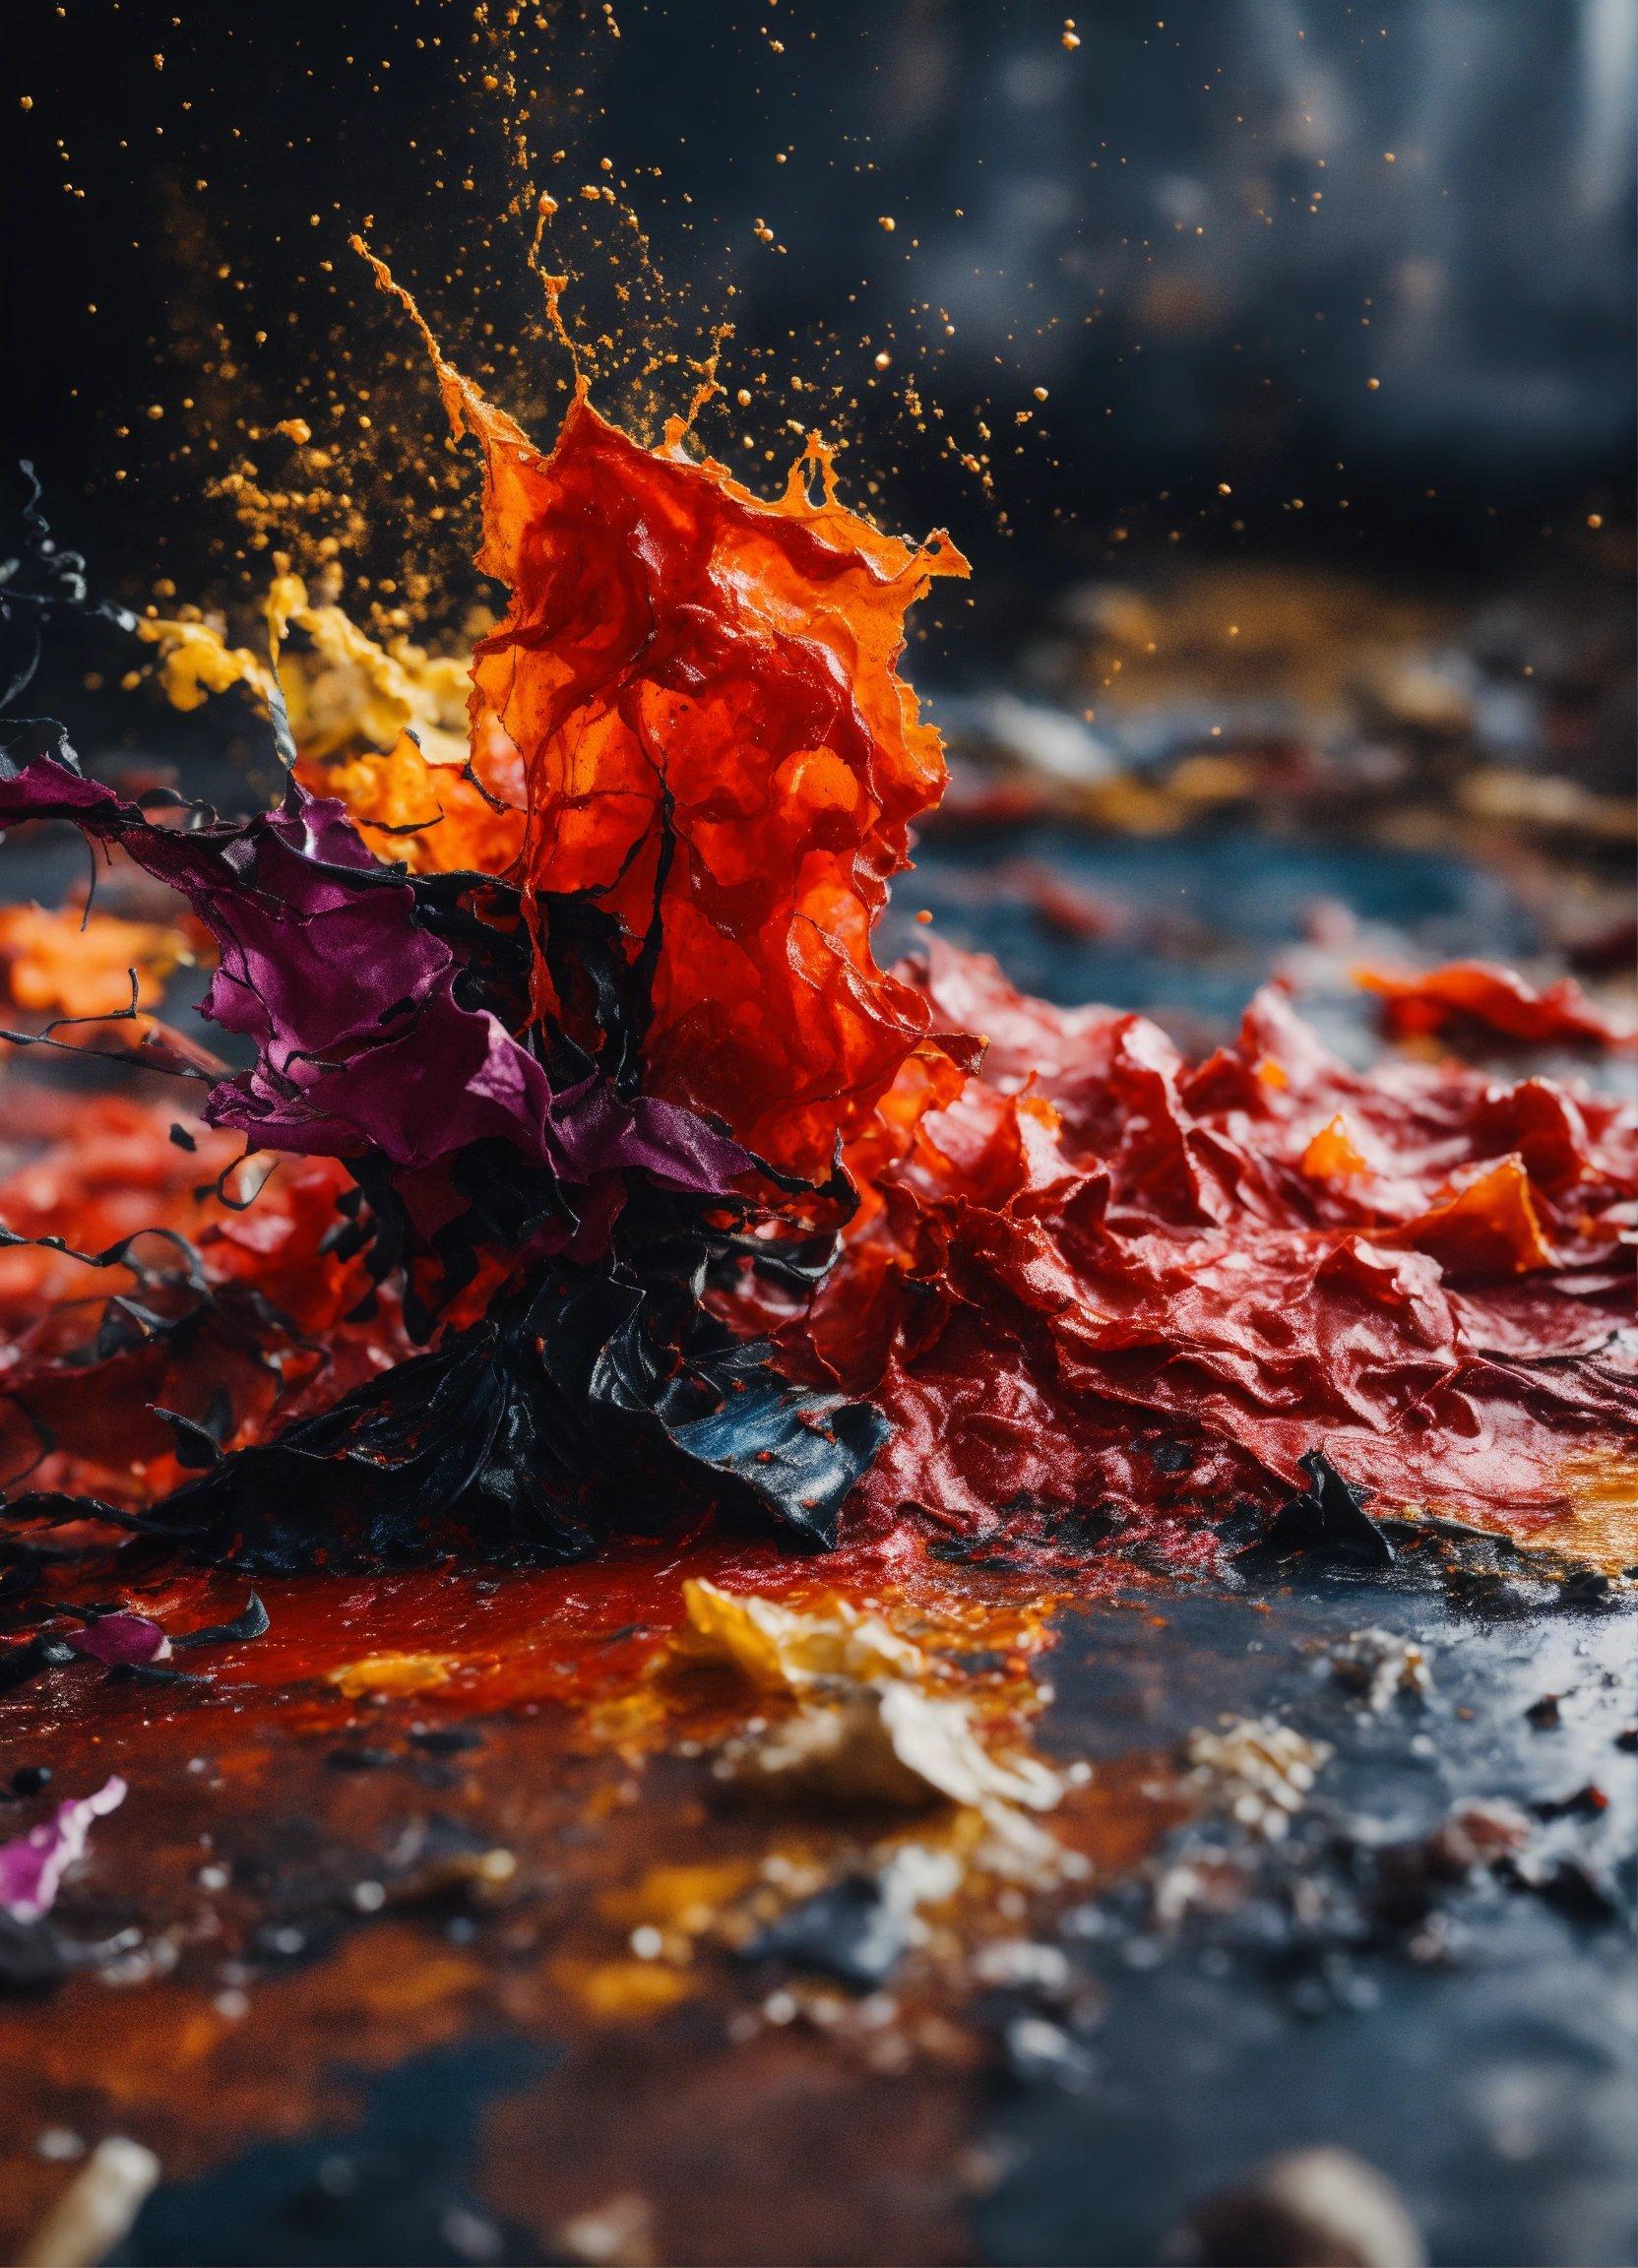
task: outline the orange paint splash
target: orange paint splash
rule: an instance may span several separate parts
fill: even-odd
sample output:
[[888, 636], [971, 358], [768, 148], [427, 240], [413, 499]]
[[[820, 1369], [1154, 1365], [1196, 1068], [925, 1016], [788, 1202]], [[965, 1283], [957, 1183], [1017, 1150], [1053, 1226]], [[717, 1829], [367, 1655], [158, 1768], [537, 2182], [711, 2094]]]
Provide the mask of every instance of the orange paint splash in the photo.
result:
[[[361, 242], [357, 247], [422, 331], [455, 431], [476, 437], [484, 455], [484, 538], [477, 565], [513, 592], [506, 619], [474, 652], [472, 713], [474, 764], [522, 774], [528, 816], [517, 869], [537, 940], [548, 940], [552, 895], [591, 888], [626, 927], [631, 958], [653, 956], [655, 1008], [644, 1044], [646, 1090], [717, 1116], [772, 1166], [820, 1181], [914, 1053], [938, 1052], [922, 996], [875, 963], [870, 936], [893, 875], [907, 864], [910, 824], [939, 799], [946, 776], [941, 743], [898, 672], [907, 611], [939, 576], [967, 574], [967, 562], [943, 533], [914, 547], [876, 529], [840, 502], [831, 452], [813, 435], [780, 497], [766, 501], [682, 446], [689, 419], [673, 420], [662, 449], [645, 450], [596, 412], [581, 376], [555, 446], [544, 454], [445, 361], [413, 303]], [[556, 998], [541, 962], [535, 1005], [592, 1041], [580, 1005]]]

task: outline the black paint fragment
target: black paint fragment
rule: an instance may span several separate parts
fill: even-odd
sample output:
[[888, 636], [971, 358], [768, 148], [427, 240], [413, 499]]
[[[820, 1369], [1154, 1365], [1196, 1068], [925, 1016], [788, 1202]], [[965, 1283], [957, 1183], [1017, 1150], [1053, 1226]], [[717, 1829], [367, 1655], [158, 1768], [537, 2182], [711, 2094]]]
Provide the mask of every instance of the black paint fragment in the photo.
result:
[[1297, 1460], [1310, 1479], [1307, 1488], [1287, 1501], [1275, 1514], [1263, 1536], [1240, 1556], [1242, 1560], [1265, 1557], [1277, 1559], [1299, 1555], [1382, 1569], [1396, 1564], [1396, 1552], [1385, 1533], [1362, 1508], [1371, 1491], [1345, 1480], [1321, 1451], [1308, 1451]]
[[258, 1594], [251, 1589], [241, 1613], [227, 1622], [201, 1627], [172, 1638], [173, 1650], [209, 1645], [246, 1643], [263, 1637], [271, 1626], [271, 1618]]

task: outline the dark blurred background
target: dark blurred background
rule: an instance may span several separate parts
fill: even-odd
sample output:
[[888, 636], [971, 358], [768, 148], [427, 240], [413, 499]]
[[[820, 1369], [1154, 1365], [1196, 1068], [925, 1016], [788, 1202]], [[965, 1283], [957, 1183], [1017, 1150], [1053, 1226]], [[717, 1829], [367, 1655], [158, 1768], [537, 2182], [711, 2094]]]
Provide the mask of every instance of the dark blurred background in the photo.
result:
[[[1121, 542], [1349, 550], [1423, 573], [1448, 549], [1473, 562], [1630, 514], [1633, 421], [1633, 130], [1638, 0], [1102, 0], [1074, 20], [1037, 0], [615, 0], [524, 11], [503, 55], [468, 0], [287, 0], [276, 9], [141, 0], [13, 0], [7, 12], [9, 333], [3, 453], [36, 460], [61, 518], [119, 580], [204, 578], [205, 481], [232, 451], [234, 416], [256, 428], [358, 387], [403, 341], [345, 243], [365, 218], [443, 332], [522, 409], [542, 407], [556, 374], [508, 200], [519, 186], [506, 136], [527, 105], [536, 175], [574, 210], [582, 183], [625, 183], [668, 286], [658, 322], [631, 233], [604, 210], [567, 248], [587, 329], [628, 330], [613, 362], [668, 324], [686, 351], [718, 316], [737, 325], [724, 375], [765, 371], [755, 405], [849, 426], [891, 517], [951, 522], [975, 552], [1032, 580]], [[709, 415], [703, 438], [727, 455], [733, 412]], [[903, 407], [908, 376], [925, 397], [920, 422]], [[957, 460], [986, 458], [991, 496]]]

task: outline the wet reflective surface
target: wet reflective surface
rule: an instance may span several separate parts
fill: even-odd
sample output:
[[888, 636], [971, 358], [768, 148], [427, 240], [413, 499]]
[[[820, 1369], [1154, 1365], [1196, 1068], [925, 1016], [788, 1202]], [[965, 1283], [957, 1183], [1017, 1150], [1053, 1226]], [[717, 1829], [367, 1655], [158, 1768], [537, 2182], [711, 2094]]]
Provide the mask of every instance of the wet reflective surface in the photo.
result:
[[[165, 2174], [116, 2257], [132, 2261], [504, 2259], [1152, 2259], [1186, 2207], [1278, 2145], [1342, 2138], [1399, 2182], [1436, 2260], [1619, 2260], [1628, 2256], [1632, 2095], [1628, 1850], [1635, 1811], [1631, 1616], [1503, 1579], [1464, 1603], [1431, 1577], [1179, 1587], [1105, 1570], [1052, 1586], [1009, 1568], [792, 1562], [700, 1548], [504, 1583], [441, 1574], [266, 1586], [272, 1630], [256, 1643], [178, 1657], [214, 1684], [148, 1688], [77, 1665], [11, 1699], [7, 1766], [51, 1759], [54, 1796], [121, 1770], [132, 1786], [56, 1909], [74, 1968], [52, 1994], [12, 2004], [3, 2048], [10, 2124], [3, 2241], [15, 2244], [73, 2172], [75, 2145], [123, 2131], [156, 2150]], [[668, 1665], [685, 1570], [741, 1588], [885, 1603], [968, 1693], [991, 1693], [1069, 1779], [1044, 1846], [998, 1869], [966, 1812], [935, 1806], [910, 1817], [811, 1800], [769, 1810], [735, 1799], [711, 1769], [718, 1743], [766, 1713], [733, 1679]], [[1321, 1758], [1278, 1841], [1190, 1739], [1224, 1718], [1287, 1725]], [[1421, 1645], [1432, 1690], [1369, 1696], [1331, 1655], [1361, 1628]], [[1517, 1806], [1517, 1845], [1467, 1861], [1427, 1839], [1470, 1802]], [[142, 1599], [177, 1631], [235, 1608], [239, 1586], [184, 1580]], [[908, 1852], [942, 1870], [920, 1902], [900, 1893]]]

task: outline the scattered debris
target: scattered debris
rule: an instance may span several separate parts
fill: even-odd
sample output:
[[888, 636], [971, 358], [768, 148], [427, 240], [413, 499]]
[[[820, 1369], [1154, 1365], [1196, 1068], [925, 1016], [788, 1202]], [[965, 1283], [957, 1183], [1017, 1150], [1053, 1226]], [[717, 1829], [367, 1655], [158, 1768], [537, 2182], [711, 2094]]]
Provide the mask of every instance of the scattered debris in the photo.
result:
[[770, 1690], [802, 1694], [822, 1679], [865, 1680], [883, 1677], [919, 1678], [928, 1671], [927, 1658], [916, 1645], [893, 1632], [884, 1622], [839, 1598], [827, 1599], [817, 1611], [801, 1612], [755, 1595], [731, 1595], [703, 1579], [693, 1579], [681, 1587], [689, 1623], [674, 1658], [683, 1662], [719, 1663], [736, 1668], [753, 1682]]
[[1413, 1928], [1425, 1920], [1441, 1893], [1468, 1881], [1485, 1866], [1496, 1867], [1512, 1860], [1532, 1840], [1534, 1831], [1530, 1818], [1514, 1804], [1496, 1799], [1460, 1803], [1427, 1835], [1406, 1842], [1388, 1844], [1375, 1853], [1371, 1905], [1378, 1919], [1392, 1929]]
[[1536, 1816], [1544, 1821], [1567, 1817], [1598, 1818], [1609, 1808], [1609, 1796], [1598, 1783], [1588, 1782], [1564, 1797], [1537, 1800], [1531, 1806]]
[[1027, 1755], [999, 1756], [981, 1734], [972, 1701], [961, 1695], [925, 1691], [937, 1667], [919, 1647], [842, 1600], [826, 1602], [821, 1611], [799, 1612], [763, 1598], [727, 1595], [705, 1581], [683, 1585], [690, 1625], [679, 1658], [729, 1663], [763, 1689], [790, 1693], [801, 1702], [796, 1714], [748, 1731], [722, 1749], [717, 1775], [744, 1792], [848, 1803], [878, 1803], [914, 1808], [938, 1800], [981, 1810], [1052, 1808], [1063, 1793], [1059, 1776], [1041, 1761]]
[[1071, 1972], [1067, 1956], [1058, 1945], [1021, 1938], [1002, 1938], [979, 1948], [970, 1965], [976, 1982], [993, 1987], [1028, 1991], [1056, 2000], [1070, 1989]]
[[886, 1864], [872, 1873], [851, 1873], [793, 1906], [739, 1950], [746, 1961], [774, 1959], [830, 1976], [851, 1989], [869, 1991], [884, 1984], [906, 1954], [926, 1935], [919, 1910], [952, 1898], [962, 1883], [962, 1867], [953, 1857], [912, 1845], [896, 1851]]
[[551, 2256], [589, 2268], [653, 2268], [660, 2257], [652, 2209], [645, 2198], [635, 2191], [623, 2192], [560, 2225], [553, 2235]]
[[484, 1734], [477, 1727], [463, 1724], [448, 1726], [410, 1726], [409, 1739], [413, 1745], [431, 1755], [445, 1757], [468, 1753], [482, 1745]]
[[1171, 2263], [1201, 2263], [1203, 2268], [1421, 2268], [1428, 2256], [1401, 2194], [1379, 2172], [1349, 2152], [1330, 2146], [1283, 2153], [1256, 2170], [1244, 2183], [1217, 2194], [1197, 2207], [1168, 2241], [1163, 2256]]
[[1503, 1878], [1515, 1888], [1536, 1895], [1573, 1920], [1591, 1922], [1609, 1921], [1622, 1913], [1624, 1903], [1611, 1877], [1576, 1856], [1548, 1857], [1526, 1853], [1521, 1857], [1505, 1856], [1498, 1866]]
[[1403, 1695], [1423, 1703], [1434, 1690], [1428, 1656], [1420, 1643], [1373, 1626], [1348, 1633], [1329, 1650], [1329, 1657], [1336, 1678], [1361, 1697], [1365, 1708], [1376, 1715], [1385, 1711], [1397, 1696]]
[[171, 1642], [160, 1624], [152, 1617], [130, 1609], [88, 1617], [83, 1626], [65, 1634], [65, 1642], [76, 1655], [111, 1667], [144, 1666], [166, 1659], [171, 1654]]
[[1203, 1844], [1191, 1847], [1158, 1870], [1151, 1885], [1151, 1911], [1157, 1927], [1170, 1930], [1191, 1915], [1237, 1908], [1243, 1901], [1247, 1886], [1244, 1868], [1234, 1863], [1226, 1850], [1217, 1845]]
[[382, 1906], [402, 1908], [433, 1904], [483, 1904], [509, 1889], [518, 1874], [518, 1859], [513, 1850], [476, 1835], [461, 1820], [435, 1814], [411, 1822], [385, 1858], [384, 1882], [356, 1884], [352, 1896], [363, 1912], [379, 1911]]
[[1328, 1743], [1312, 1740], [1274, 1720], [1225, 1716], [1217, 1731], [1195, 1730], [1184, 1744], [1184, 1760], [1195, 1777], [1197, 1787], [1237, 1823], [1266, 1841], [1280, 1841], [1306, 1799], [1317, 1775], [1334, 1752]]
[[173, 1642], [177, 1649], [243, 1643], [262, 1638], [271, 1627], [271, 1618], [259, 1595], [252, 1589], [239, 1615], [223, 1623], [201, 1627], [177, 1636]]
[[998, 1758], [981, 1741], [968, 1701], [926, 1696], [909, 1685], [884, 1679], [871, 1682], [836, 1699], [806, 1702], [795, 1716], [727, 1744], [716, 1765], [719, 1776], [744, 1791], [916, 1808], [938, 1799], [982, 1810], [997, 1804], [1049, 1810], [1061, 1796], [1061, 1782], [1051, 1769], [1034, 1757]]
[[326, 1679], [349, 1699], [414, 1694], [435, 1689], [447, 1682], [456, 1664], [452, 1658], [439, 1655], [409, 1653], [383, 1653], [344, 1665], [328, 1672]]
[[1578, 1565], [1567, 1572], [1557, 1589], [1557, 1605], [1563, 1608], [1574, 1611], [1601, 1611], [1608, 1608], [1614, 1602], [1614, 1588], [1609, 1577], [1600, 1569]]
[[18, 2268], [94, 2268], [121, 2243], [161, 2174], [159, 2160], [144, 2145], [121, 2136], [109, 2136], [98, 2143], [17, 2256]]
[[1025, 2087], [1055, 2087], [1069, 2093], [1084, 2093], [1095, 2076], [1095, 2065], [1087, 2049], [1059, 2025], [1038, 2014], [1025, 2012], [1012, 2017], [1002, 2035], [1008, 2075]]
[[45, 1914], [52, 1906], [65, 1871], [85, 1853], [92, 1821], [114, 1810], [128, 1793], [124, 1780], [112, 1775], [98, 1792], [87, 1797], [67, 1799], [58, 1805], [53, 1818], [34, 1827], [24, 1836], [0, 1845], [0, 1908], [18, 1922], [31, 1922]]
[[1455, 1807], [1423, 1848], [1453, 1873], [1466, 1871], [1476, 1864], [1521, 1848], [1531, 1839], [1532, 1829], [1528, 1816], [1515, 1805], [1503, 1799], [1470, 1800]]

